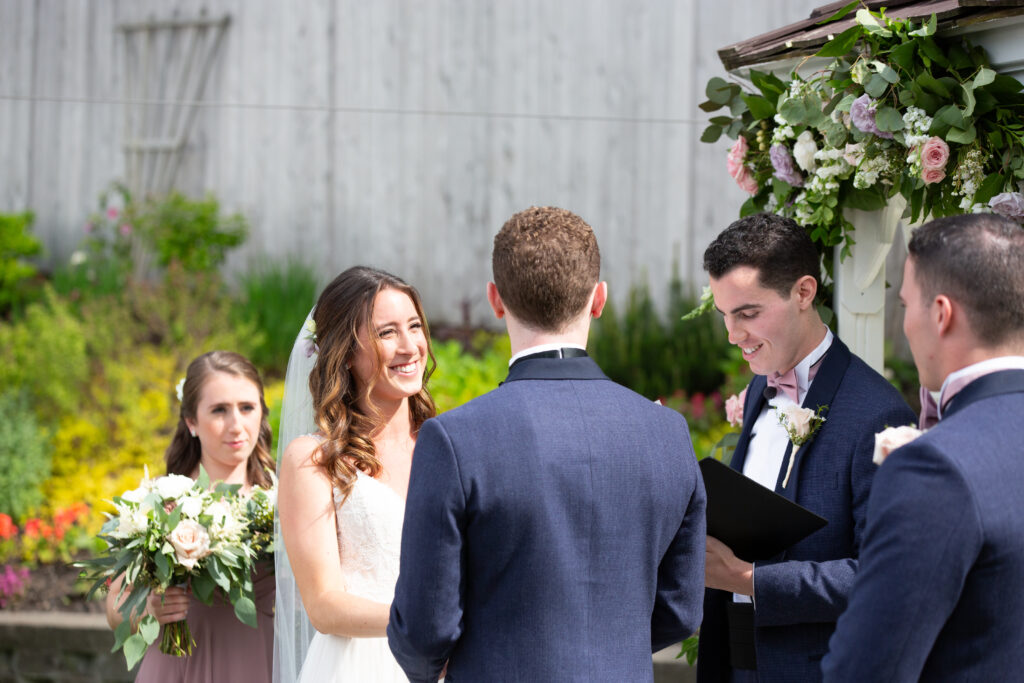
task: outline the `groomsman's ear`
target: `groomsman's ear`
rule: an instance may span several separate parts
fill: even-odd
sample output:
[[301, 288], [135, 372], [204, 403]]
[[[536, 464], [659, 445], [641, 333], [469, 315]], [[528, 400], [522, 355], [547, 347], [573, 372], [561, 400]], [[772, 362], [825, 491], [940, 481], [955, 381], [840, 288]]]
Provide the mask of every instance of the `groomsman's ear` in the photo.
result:
[[497, 319], [502, 319], [505, 315], [505, 308], [497, 289], [496, 285], [492, 282], [488, 282], [487, 287], [487, 299]]
[[591, 317], [596, 318], [600, 317], [607, 302], [607, 285], [606, 281], [600, 281], [596, 285], [592, 295], [591, 303], [589, 308]]
[[940, 337], [948, 335], [953, 330], [953, 319], [955, 314], [960, 314], [961, 320], [964, 320], [963, 315], [963, 309], [955, 306], [952, 300], [945, 295], [940, 294], [936, 296], [932, 304], [931, 310], [936, 332]]

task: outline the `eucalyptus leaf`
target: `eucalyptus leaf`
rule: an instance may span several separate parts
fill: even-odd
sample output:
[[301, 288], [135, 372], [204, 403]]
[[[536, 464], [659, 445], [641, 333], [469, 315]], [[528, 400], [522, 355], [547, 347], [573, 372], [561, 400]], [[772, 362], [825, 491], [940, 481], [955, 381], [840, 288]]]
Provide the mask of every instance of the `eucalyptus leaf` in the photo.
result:
[[722, 136], [723, 130], [721, 126], [712, 124], [705, 128], [700, 138], [700, 142], [710, 143], [714, 143]]
[[947, 99], [951, 98], [952, 94], [945, 84], [934, 77], [926, 71], [922, 71], [915, 79], [915, 82], [919, 84], [925, 90]]
[[908, 72], [912, 71], [914, 63], [914, 53], [917, 47], [915, 41], [906, 41], [893, 48], [889, 54], [889, 59], [891, 63], [895, 64], [905, 71]]
[[878, 99], [883, 95], [890, 85], [888, 81], [879, 74], [873, 74], [869, 80], [864, 86], [865, 91], [873, 98]]
[[706, 95], [710, 101], [720, 105], [727, 105], [732, 98], [730, 88], [730, 84], [721, 77], [712, 77], [708, 82], [706, 86]]
[[846, 143], [849, 133], [846, 127], [839, 123], [829, 120], [819, 128], [824, 136], [827, 144], [834, 148], [839, 148]]
[[890, 84], [897, 84], [900, 82], [900, 78], [897, 72], [886, 64], [878, 74]]
[[948, 68], [949, 62], [943, 51], [936, 42], [933, 37], [928, 36], [921, 39], [919, 44], [922, 52], [933, 61], [941, 66]]
[[965, 130], [954, 127], [951, 127], [946, 136], [946, 141], [962, 144], [970, 144], [976, 139], [977, 135], [975, 126], [972, 124]]
[[770, 72], [762, 72], [755, 70], [751, 70], [749, 74], [750, 79], [753, 85], [759, 89], [763, 95], [771, 101], [776, 101], [779, 95], [787, 91], [786, 83]]
[[196, 482], [201, 489], [205, 490], [209, 489], [210, 485], [210, 479], [208, 474], [204, 467], [200, 463], [199, 468], [199, 474]]
[[224, 572], [217, 557], [215, 556], [211, 556], [207, 566], [210, 576], [219, 588], [226, 592], [230, 591], [230, 582], [227, 576]]
[[166, 555], [162, 552], [157, 552], [154, 557], [154, 561], [156, 566], [156, 573], [157, 579], [161, 584], [166, 585], [169, 581], [171, 572], [169, 563]]
[[966, 117], [970, 117], [974, 112], [976, 105], [976, 101], [973, 90], [968, 84], [961, 85], [961, 91], [963, 95], [964, 105], [963, 115]]
[[214, 581], [203, 571], [192, 576], [190, 583], [193, 592], [199, 600], [208, 605], [211, 604], [215, 585]]
[[124, 644], [123, 648], [128, 670], [134, 668], [143, 657], [149, 645], [145, 640], [141, 634], [136, 633], [128, 638]]
[[699, 104], [698, 106], [701, 110], [709, 113], [720, 109], [726, 105], [717, 103], [710, 100], [708, 100]]
[[717, 116], [709, 119], [709, 122], [712, 124], [724, 127], [729, 125], [735, 120], [731, 117], [725, 116]]
[[875, 120], [878, 128], [882, 131], [894, 132], [903, 130], [904, 124], [902, 117], [898, 111], [892, 107], [885, 105], [877, 107]]
[[803, 125], [807, 116], [806, 110], [802, 101], [795, 98], [788, 98], [779, 106], [779, 114], [788, 122], [793, 125]]
[[962, 111], [954, 105], [948, 105], [937, 112], [935, 118], [956, 128], [964, 129], [966, 125]]
[[112, 653], [123, 647], [124, 643], [132, 634], [132, 627], [131, 620], [125, 617], [114, 630], [114, 645], [111, 650]]
[[152, 644], [158, 637], [160, 629], [160, 624], [153, 616], [148, 614], [139, 621], [138, 632], [143, 638], [147, 645]]
[[248, 597], [243, 596], [234, 603], [234, 611], [237, 618], [243, 623], [254, 628], [258, 627], [256, 610], [253, 600]]
[[726, 135], [731, 139], [736, 139], [740, 132], [742, 125], [742, 121], [739, 119], [734, 119], [726, 131]]
[[879, 184], [874, 187], [863, 189], [853, 189], [845, 196], [844, 205], [849, 208], [867, 211], [875, 211], [883, 208], [887, 205], [887, 200]]

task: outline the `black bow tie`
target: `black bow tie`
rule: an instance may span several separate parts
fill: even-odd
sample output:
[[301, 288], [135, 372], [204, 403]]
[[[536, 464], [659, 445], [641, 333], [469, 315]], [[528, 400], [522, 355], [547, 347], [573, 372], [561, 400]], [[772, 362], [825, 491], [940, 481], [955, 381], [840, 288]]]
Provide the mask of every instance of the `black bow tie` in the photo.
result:
[[532, 353], [518, 358], [512, 365], [517, 364], [522, 361], [537, 359], [548, 359], [571, 358], [584, 357], [588, 356], [587, 352], [583, 349], [572, 347], [562, 347], [560, 348]]

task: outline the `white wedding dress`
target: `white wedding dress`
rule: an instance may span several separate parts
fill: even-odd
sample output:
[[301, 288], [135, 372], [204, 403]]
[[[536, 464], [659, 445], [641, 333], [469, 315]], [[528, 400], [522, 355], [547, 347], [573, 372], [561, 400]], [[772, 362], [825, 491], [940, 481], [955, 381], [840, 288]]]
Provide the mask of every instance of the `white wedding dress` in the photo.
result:
[[[334, 490], [338, 538], [343, 578], [347, 592], [373, 601], [391, 605], [399, 570], [399, 557], [404, 510], [404, 501], [396, 492], [385, 484], [360, 471], [348, 498], [343, 503], [339, 489]], [[352, 638], [316, 633], [311, 641], [300, 675], [300, 683], [349, 683], [360, 681], [407, 683], [408, 679], [391, 654], [386, 638]]]

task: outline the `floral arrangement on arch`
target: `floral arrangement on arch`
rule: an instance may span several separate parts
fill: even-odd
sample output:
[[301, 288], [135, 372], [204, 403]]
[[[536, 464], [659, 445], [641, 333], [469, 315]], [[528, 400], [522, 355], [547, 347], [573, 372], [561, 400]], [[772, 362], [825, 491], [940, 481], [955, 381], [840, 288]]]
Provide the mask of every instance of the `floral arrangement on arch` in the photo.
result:
[[[752, 69], [750, 79], [756, 92], [714, 77], [707, 84], [708, 100], [699, 106], [710, 113], [728, 106], [729, 114], [712, 117], [701, 141], [715, 143], [723, 134], [735, 140], [727, 156], [727, 170], [741, 188], [752, 196], [741, 209], [741, 216], [765, 210], [789, 216], [809, 229], [812, 239], [826, 247], [844, 244], [844, 256], [848, 251], [852, 227], [842, 209], [876, 210], [885, 206], [894, 195], [904, 197], [911, 223], [925, 217], [974, 212], [995, 212], [1024, 222], [1024, 97], [1020, 81], [992, 70], [985, 51], [960, 37], [936, 38], [936, 16], [919, 25], [860, 8], [853, 26], [830, 39], [815, 55], [832, 61], [806, 78], [793, 71], [788, 80]], [[861, 4], [853, 1], [821, 24], [841, 19]]]

